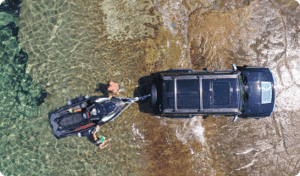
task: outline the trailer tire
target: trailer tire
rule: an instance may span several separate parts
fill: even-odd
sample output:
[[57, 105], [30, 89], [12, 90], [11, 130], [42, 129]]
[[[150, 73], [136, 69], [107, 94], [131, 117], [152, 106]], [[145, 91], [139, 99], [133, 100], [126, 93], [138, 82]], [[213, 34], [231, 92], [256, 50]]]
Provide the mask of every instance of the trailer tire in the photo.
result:
[[151, 89], [151, 102], [153, 106], [157, 103], [157, 91], [156, 84], [152, 84]]

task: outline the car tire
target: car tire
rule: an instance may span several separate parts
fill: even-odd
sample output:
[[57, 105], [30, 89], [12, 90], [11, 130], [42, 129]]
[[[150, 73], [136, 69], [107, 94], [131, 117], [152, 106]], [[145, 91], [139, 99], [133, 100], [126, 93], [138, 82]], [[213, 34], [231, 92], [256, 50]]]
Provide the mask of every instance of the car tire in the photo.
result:
[[157, 91], [156, 84], [152, 84], [151, 89], [151, 104], [154, 106], [157, 102]]

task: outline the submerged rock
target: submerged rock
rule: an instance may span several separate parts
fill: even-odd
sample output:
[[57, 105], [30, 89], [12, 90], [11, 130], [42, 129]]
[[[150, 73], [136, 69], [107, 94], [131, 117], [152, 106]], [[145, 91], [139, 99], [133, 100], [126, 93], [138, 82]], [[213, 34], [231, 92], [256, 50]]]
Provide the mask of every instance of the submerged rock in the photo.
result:
[[[7, 95], [6, 98], [1, 100], [1, 106], [8, 106], [17, 105], [14, 103], [20, 103], [19, 105], [23, 106], [28, 105], [33, 106], [37, 106], [41, 104], [45, 95], [39, 85], [36, 85], [36, 83], [32, 82], [32, 79], [30, 75], [25, 74], [26, 62], [28, 61], [28, 57], [26, 53], [22, 50], [18, 43], [17, 39], [18, 29], [18, 14], [13, 14], [8, 10], [13, 10], [13, 6], [14, 7], [18, 8], [15, 3], [7, 5], [7, 12], [0, 12], [0, 73], [1, 81], [0, 85], [1, 89], [0, 94]], [[34, 92], [30, 91], [33, 84], [36, 88]], [[6, 107], [10, 109], [12, 107]], [[11, 103], [4, 103], [9, 102]]]

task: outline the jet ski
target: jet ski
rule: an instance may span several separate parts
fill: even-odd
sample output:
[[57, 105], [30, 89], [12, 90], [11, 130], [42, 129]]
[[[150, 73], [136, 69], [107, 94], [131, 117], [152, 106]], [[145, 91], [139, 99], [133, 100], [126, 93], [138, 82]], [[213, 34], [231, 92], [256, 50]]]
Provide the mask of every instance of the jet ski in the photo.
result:
[[140, 100], [143, 100], [150, 96], [150, 94], [142, 97], [128, 98], [119, 98], [115, 97], [111, 98], [100, 96], [91, 97], [85, 96], [73, 99], [68, 101], [68, 105], [53, 112], [50, 112], [48, 116], [54, 133], [54, 136], [58, 139], [62, 138], [76, 134], [80, 137], [86, 136], [92, 133], [97, 125], [102, 125], [109, 122], [114, 120], [117, 117], [124, 111], [133, 103]]

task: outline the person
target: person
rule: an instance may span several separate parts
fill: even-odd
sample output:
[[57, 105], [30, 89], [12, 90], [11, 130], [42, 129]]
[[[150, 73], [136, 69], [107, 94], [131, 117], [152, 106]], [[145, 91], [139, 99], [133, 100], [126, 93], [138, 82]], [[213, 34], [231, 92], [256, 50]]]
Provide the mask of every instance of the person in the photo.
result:
[[102, 149], [107, 147], [111, 144], [105, 144], [107, 145], [103, 146], [107, 141], [104, 136], [100, 136], [100, 134], [97, 139], [96, 134], [98, 132], [99, 132], [100, 127], [101, 126], [97, 125], [94, 133], [93, 134], [94, 140], [96, 145], [99, 146], [100, 149]]
[[109, 84], [108, 89], [107, 89], [109, 93], [110, 93], [109, 98], [111, 98], [116, 95], [119, 95], [119, 92], [124, 92], [124, 89], [119, 89], [119, 84], [112, 81], [110, 81]]

